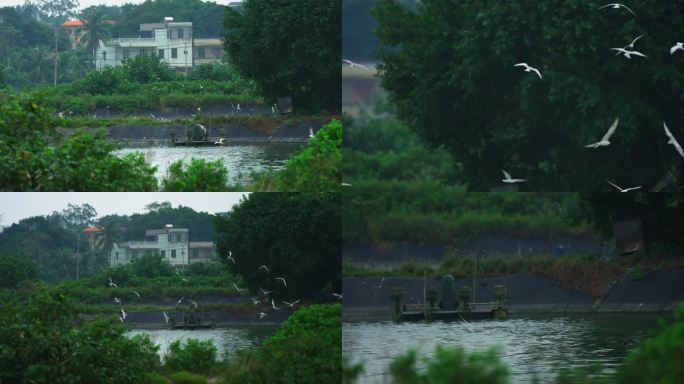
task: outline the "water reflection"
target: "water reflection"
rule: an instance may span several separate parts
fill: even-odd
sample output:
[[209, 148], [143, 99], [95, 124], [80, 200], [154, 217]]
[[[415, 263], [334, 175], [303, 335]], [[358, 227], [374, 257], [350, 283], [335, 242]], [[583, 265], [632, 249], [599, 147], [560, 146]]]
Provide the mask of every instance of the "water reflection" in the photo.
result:
[[230, 359], [239, 350], [249, 348], [258, 345], [267, 337], [275, 332], [276, 327], [264, 326], [257, 327], [245, 327], [219, 328], [198, 330], [144, 329], [134, 329], [125, 334], [130, 337], [140, 334], [147, 334], [154, 343], [159, 346], [159, 353], [163, 359], [167, 352], [170, 344], [177, 340], [185, 340], [190, 338], [197, 339], [201, 341], [210, 340], [214, 343], [218, 351], [218, 358], [221, 360]]
[[509, 367], [513, 382], [532, 382], [535, 376], [542, 382], [553, 381], [561, 368], [583, 367], [587, 368], [600, 364], [604, 375], [614, 371], [621, 363], [624, 357], [658, 322], [658, 317], [650, 315], [603, 315], [599, 316], [541, 317], [511, 319], [504, 321], [484, 321], [471, 323], [473, 331], [460, 322], [406, 323], [397, 324], [390, 322], [362, 323], [344, 323], [343, 328], [343, 354], [353, 362], [365, 362], [365, 370], [359, 383], [378, 383], [389, 382], [388, 367], [393, 358], [411, 348], [416, 348], [421, 356], [432, 356], [437, 344], [449, 346], [460, 345], [469, 351], [480, 351], [493, 346], [498, 346], [504, 361]]
[[238, 182], [242, 184], [251, 182], [251, 172], [263, 170], [270, 168], [276, 170], [281, 168], [286, 160], [290, 158], [295, 151], [301, 147], [302, 143], [264, 143], [260, 144], [231, 145], [223, 147], [169, 147], [163, 146], [126, 148], [113, 152], [118, 156], [123, 156], [134, 151], [138, 151], [143, 153], [148, 163], [158, 167], [157, 177], [161, 179], [167, 172], [168, 167], [171, 163], [181, 159], [187, 161], [194, 157], [212, 161], [222, 159], [229, 172], [230, 183]]

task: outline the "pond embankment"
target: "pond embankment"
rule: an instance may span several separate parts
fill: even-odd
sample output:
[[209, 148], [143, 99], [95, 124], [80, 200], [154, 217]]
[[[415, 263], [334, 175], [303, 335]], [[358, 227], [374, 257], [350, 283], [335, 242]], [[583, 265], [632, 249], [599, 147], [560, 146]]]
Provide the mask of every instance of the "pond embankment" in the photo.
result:
[[[589, 291], [577, 291], [562, 288], [549, 278], [526, 274], [515, 274], [485, 277], [478, 277], [475, 289], [475, 302], [494, 302], [493, 285], [504, 284], [507, 289], [507, 297], [505, 305], [511, 313], [535, 312], [540, 313], [565, 313], [598, 312], [603, 313], [624, 312], [668, 312], [673, 310], [684, 301], [684, 271], [661, 271], [646, 272], [636, 280], [629, 272], [619, 278], [602, 297], [594, 298]], [[357, 278], [348, 277], [343, 279], [343, 320], [348, 321], [371, 320], [390, 320], [393, 303], [390, 297], [391, 289], [397, 287], [404, 289], [404, 303], [423, 303], [423, 286], [440, 289], [440, 280], [415, 277], [379, 277]], [[455, 278], [455, 286], [473, 287], [473, 278]]]

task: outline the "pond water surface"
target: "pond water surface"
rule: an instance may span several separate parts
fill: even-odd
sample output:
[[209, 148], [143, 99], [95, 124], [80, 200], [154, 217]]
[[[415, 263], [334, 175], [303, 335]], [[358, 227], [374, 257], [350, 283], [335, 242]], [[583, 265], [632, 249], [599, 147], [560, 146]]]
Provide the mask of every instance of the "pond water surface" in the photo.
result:
[[[598, 365], [602, 367], [598, 375], [606, 375], [615, 371], [629, 351], [635, 348], [638, 342], [648, 335], [649, 330], [657, 329], [659, 317], [654, 315], [624, 314], [623, 315], [541, 316], [514, 318], [502, 321], [492, 320], [473, 322], [468, 325], [462, 322], [399, 323], [389, 322], [343, 323], [343, 355], [353, 363], [365, 362], [365, 371], [361, 376], [360, 383], [389, 383], [389, 365], [393, 358], [411, 349], [416, 349], [420, 356], [433, 356], [436, 345], [453, 346], [460, 345], [468, 351], [482, 351], [494, 346], [499, 347], [501, 359], [509, 366], [512, 382], [527, 383], [537, 378], [542, 382], [553, 381], [561, 368], [587, 368]], [[423, 369], [425, 365], [421, 363], [419, 367]]]

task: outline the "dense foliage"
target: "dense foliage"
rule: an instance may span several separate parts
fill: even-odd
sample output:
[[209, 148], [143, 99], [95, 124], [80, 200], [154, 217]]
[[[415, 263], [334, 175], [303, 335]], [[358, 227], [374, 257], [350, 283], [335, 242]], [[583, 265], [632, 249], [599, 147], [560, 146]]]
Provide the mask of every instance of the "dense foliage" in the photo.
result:
[[342, 370], [341, 349], [341, 304], [332, 305], [314, 305], [300, 309], [288, 318], [278, 329], [274, 335], [270, 337], [254, 351], [249, 351], [238, 359], [225, 379], [229, 383], [340, 383]]
[[172, 342], [169, 346], [169, 351], [165, 357], [165, 366], [171, 369], [178, 370], [183, 370], [198, 373], [208, 373], [216, 362], [217, 356], [217, 350], [212, 341], [210, 340], [201, 341], [196, 339], [188, 339], [183, 343], [179, 340]]
[[117, 157], [111, 153], [115, 148], [115, 143], [105, 140], [103, 131], [92, 133], [80, 130], [66, 138], [54, 129], [54, 122], [49, 110], [44, 107], [41, 99], [27, 95], [0, 94], [0, 183], [2, 190], [79, 190], [83, 191], [122, 190], [148, 191], [156, 189], [155, 169], [146, 164], [144, 157], [138, 153]]
[[[271, 295], [282, 300], [309, 299], [317, 297], [323, 291], [339, 292], [341, 272], [340, 259], [341, 246], [340, 235], [340, 197], [338, 193], [259, 193], [250, 195], [235, 206], [229, 218], [216, 217], [214, 229], [218, 255], [231, 270], [243, 276], [251, 292], [260, 293], [259, 288], [276, 291]], [[285, 278], [287, 286], [282, 283], [277, 277]], [[227, 259], [231, 252], [235, 263]], [[270, 270], [259, 269], [264, 264]]]
[[342, 125], [340, 121], [334, 120], [324, 126], [308, 141], [306, 146], [295, 154], [285, 164], [282, 170], [276, 173], [272, 172], [265, 172], [258, 175], [253, 187], [258, 191], [297, 191], [301, 192], [324, 191], [331, 191], [339, 189], [341, 182], [342, 152]]
[[14, 288], [21, 282], [35, 278], [37, 274], [37, 268], [34, 262], [22, 257], [0, 254], [0, 288]]
[[[605, 179], [624, 186], [655, 185], [674, 167], [675, 185], [681, 184], [682, 159], [667, 143], [662, 123], [667, 121], [675, 136], [683, 137], [684, 111], [676, 101], [681, 99], [684, 74], [680, 69], [684, 55], [671, 55], [673, 26], [684, 22], [684, 3], [667, 2], [656, 4], [643, 0], [629, 2], [629, 7], [637, 13], [636, 17], [624, 9], [596, 9], [599, 5], [583, 2], [553, 1], [477, 2], [442, 0], [421, 1], [414, 12], [393, 0], [381, 0], [374, 13], [380, 23], [376, 33], [385, 47], [380, 51], [382, 84], [390, 93], [401, 118], [431, 144], [446, 146], [455, 160], [463, 165], [463, 173], [469, 189], [485, 191], [500, 184], [502, 169], [527, 180], [520, 188], [539, 191], [614, 191]], [[627, 60], [608, 49], [626, 45], [641, 34], [646, 34], [635, 46], [649, 57]], [[602, 137], [617, 116], [620, 124], [610, 146], [594, 149], [584, 147]], [[513, 65], [524, 61], [542, 72], [542, 79]]]
[[675, 320], [673, 324], [664, 327], [652, 337], [645, 340], [625, 358], [625, 363], [618, 373], [618, 383], [650, 382], [655, 383], [676, 383], [684, 381], [684, 367], [681, 363], [681, 359], [684, 354], [684, 305], [680, 305], [675, 312]]
[[399, 384], [442, 383], [477, 384], [502, 384], [508, 382], [508, 368], [501, 360], [496, 350], [490, 349], [483, 352], [468, 353], [461, 347], [455, 347], [449, 348], [438, 346], [433, 356], [425, 361], [428, 368], [424, 371], [419, 370], [416, 364], [418, 360], [416, 351], [410, 351], [394, 359], [390, 367], [393, 382]]
[[162, 181], [162, 190], [169, 192], [189, 192], [198, 191], [215, 192], [226, 191], [228, 188], [228, 171], [225, 167], [222, 160], [209, 161], [202, 159], [192, 158], [186, 168], [183, 160], [179, 160], [169, 165], [168, 173]]
[[111, 320], [99, 319], [86, 322], [78, 316], [72, 304], [61, 293], [51, 296], [41, 292], [30, 297], [26, 303], [11, 303], [4, 301], [0, 304], [0, 320], [3, 325], [0, 330], [0, 381], [11, 383], [63, 383], [86, 382], [113, 383], [143, 383], [147, 372], [154, 370], [159, 364], [157, 348], [146, 335], [129, 338], [123, 336], [125, 329]]
[[341, 0], [324, 1], [314, 0], [303, 0], [295, 2], [263, 0], [248, 0], [243, 2], [239, 10], [228, 8], [224, 26], [225, 49], [230, 62], [235, 65], [242, 75], [255, 81], [265, 98], [272, 100], [282, 97], [292, 97], [293, 106], [295, 111], [339, 110], [341, 99], [341, 56]]
[[622, 193], [596, 193], [582, 195], [582, 210], [577, 213], [577, 220], [585, 220], [592, 223], [598, 232], [607, 237], [613, 236], [613, 224], [617, 222], [635, 220], [642, 220], [643, 235], [647, 246], [647, 251], [653, 251], [654, 255], [661, 256], [681, 256], [681, 252], [684, 251], [684, 242], [681, 235], [684, 230], [684, 197], [676, 194], [656, 193], [645, 193], [633, 195]]

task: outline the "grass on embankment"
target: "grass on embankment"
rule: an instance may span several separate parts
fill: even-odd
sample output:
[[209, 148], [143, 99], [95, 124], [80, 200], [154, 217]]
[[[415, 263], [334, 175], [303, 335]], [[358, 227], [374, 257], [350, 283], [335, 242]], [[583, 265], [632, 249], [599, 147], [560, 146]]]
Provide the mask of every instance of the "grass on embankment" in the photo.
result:
[[[544, 256], [508, 257], [493, 256], [480, 258], [477, 264], [477, 276], [498, 276], [510, 274], [527, 274], [547, 277], [564, 289], [589, 292], [595, 297], [605, 294], [613, 282], [629, 269], [634, 270], [629, 277], [637, 280], [643, 277], [643, 272], [651, 270], [674, 269], [684, 268], [683, 260], [664, 260], [644, 259], [638, 255], [618, 261], [614, 260], [607, 261], [591, 254], [584, 255], [571, 255], [559, 257]], [[473, 277], [476, 263], [474, 256], [465, 256], [447, 255], [438, 267], [427, 263], [409, 262], [394, 266], [382, 267], [372, 267], [343, 258], [342, 265], [343, 277], [372, 277], [381, 276], [422, 277], [424, 272], [430, 278], [439, 278], [445, 274], [450, 274], [456, 277]]]

